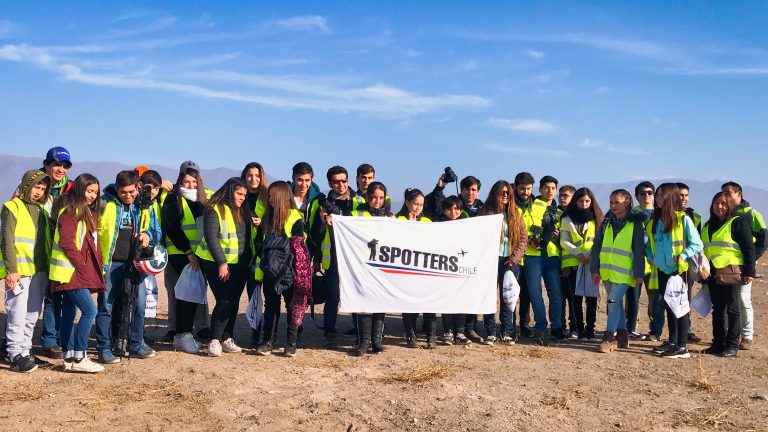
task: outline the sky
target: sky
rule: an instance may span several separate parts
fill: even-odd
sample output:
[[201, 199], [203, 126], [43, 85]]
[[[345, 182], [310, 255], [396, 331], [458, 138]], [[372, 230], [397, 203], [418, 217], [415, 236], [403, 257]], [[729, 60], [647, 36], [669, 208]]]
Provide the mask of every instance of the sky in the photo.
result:
[[68, 147], [74, 160], [150, 163], [173, 166], [192, 158], [205, 168], [226, 167], [238, 169], [251, 161], [261, 161], [270, 177], [286, 179], [294, 162], [311, 162], [323, 188], [325, 170], [338, 163], [353, 173], [360, 163], [371, 163], [393, 194], [408, 186], [429, 190], [447, 165], [461, 177], [474, 174], [486, 184], [529, 170], [537, 179], [546, 174], [572, 184], [667, 178], [706, 180], [733, 179], [743, 184], [763, 187], [768, 129], [768, 2], [349, 2], [28, 2], [5, 2], [0, 10], [0, 152], [40, 157], [53, 145]]

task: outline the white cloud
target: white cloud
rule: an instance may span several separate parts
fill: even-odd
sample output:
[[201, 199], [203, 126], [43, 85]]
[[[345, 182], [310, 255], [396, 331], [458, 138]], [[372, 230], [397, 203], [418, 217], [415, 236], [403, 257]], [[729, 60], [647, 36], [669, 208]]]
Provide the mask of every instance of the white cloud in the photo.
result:
[[764, 76], [768, 75], [768, 67], [761, 66], [759, 67], [722, 67], [694, 69], [685, 68], [679, 69], [669, 69], [662, 72], [662, 74], [669, 75], [707, 76]]
[[489, 150], [514, 154], [522, 155], [563, 158], [571, 156], [571, 153], [565, 150], [559, 149], [544, 148], [543, 146], [539, 147], [527, 147], [513, 146], [495, 143], [487, 143], [483, 146]]
[[635, 147], [621, 146], [616, 145], [600, 140], [593, 140], [589, 138], [586, 138], [577, 146], [581, 148], [598, 150], [613, 153], [622, 154], [630, 156], [649, 156], [650, 153], [640, 148]]
[[555, 126], [551, 123], [538, 119], [507, 119], [494, 117], [489, 119], [486, 124], [493, 126], [517, 131], [539, 133], [548, 133], [555, 130]]
[[526, 50], [526, 55], [529, 57], [537, 59], [543, 58], [545, 55], [543, 52], [535, 50], [529, 49], [530, 50]]
[[237, 59], [242, 55], [238, 52], [232, 52], [230, 53], [216, 54], [210, 56], [195, 58], [188, 60], [184, 62], [183, 66], [188, 67], [193, 67], [208, 66], [225, 62]]
[[170, 27], [177, 21], [176, 17], [169, 15], [157, 18], [148, 24], [139, 27], [123, 29], [115, 29], [111, 31], [103, 37], [110, 38], [120, 38], [139, 35], [158, 32]]
[[327, 18], [320, 16], [297, 16], [273, 22], [275, 27], [286, 30], [295, 31], [313, 31], [315, 30], [323, 32], [327, 32], [330, 30], [327, 24]]

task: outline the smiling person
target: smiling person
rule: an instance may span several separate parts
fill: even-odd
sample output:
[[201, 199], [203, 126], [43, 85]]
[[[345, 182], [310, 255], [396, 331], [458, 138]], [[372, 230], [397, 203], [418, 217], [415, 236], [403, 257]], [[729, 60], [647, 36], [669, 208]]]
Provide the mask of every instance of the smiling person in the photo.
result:
[[201, 267], [216, 301], [211, 317], [211, 340], [208, 347], [208, 355], [214, 357], [222, 356], [222, 352], [234, 353], [243, 351], [234, 341], [234, 327], [238, 312], [240, 298], [244, 289], [253, 257], [251, 234], [253, 227], [251, 213], [246, 204], [248, 186], [240, 177], [233, 177], [226, 181], [224, 185], [214, 193], [206, 205], [203, 215], [204, 233], [195, 253], [201, 261]]
[[[252, 219], [253, 226], [251, 242], [256, 243], [257, 230], [265, 213], [267, 205], [267, 191], [269, 186], [265, 171], [262, 165], [257, 162], [250, 162], [243, 169], [240, 177], [248, 185], [247, 205], [253, 214]], [[263, 281], [263, 273], [259, 267], [259, 260], [257, 256], [247, 279], [246, 289], [249, 300], [256, 291], [261, 289], [261, 285]], [[260, 339], [260, 329], [252, 329], [251, 340], [253, 347], [258, 347]]]
[[[357, 187], [355, 200], [357, 200], [359, 205], [366, 202], [367, 192], [369, 185], [375, 181], [375, 170], [373, 166], [366, 163], [364, 163], [358, 166], [356, 174], [356, 181]], [[391, 198], [387, 195], [385, 198], [385, 208], [387, 212], [391, 211]]]
[[[652, 341], [658, 341], [661, 337], [664, 325], [664, 306], [656, 302], [656, 297], [659, 291], [656, 287], [651, 286], [651, 280], [652, 267], [646, 260], [645, 267], [645, 274], [643, 283], [630, 288], [626, 298], [626, 307], [627, 329], [629, 338], [640, 340], [648, 339]], [[632, 212], [642, 216], [645, 224], [649, 222], [654, 209], [654, 185], [648, 181], [642, 181], [636, 185], [634, 190], [638, 205], [632, 208]], [[649, 334], [645, 337], [637, 331], [637, 327], [639, 308], [639, 301], [642, 285], [645, 285], [648, 302], [647, 313], [649, 320]]]
[[[702, 230], [702, 215], [691, 207], [688, 207], [690, 190], [689, 186], [681, 182], [676, 183], [676, 184], [680, 192], [681, 198], [681, 204], [685, 212], [692, 220], [698, 232], [701, 234]], [[694, 282], [692, 277], [687, 272], [684, 277], [687, 285], [689, 287], [688, 294], [688, 300], [691, 301], [692, 297], [692, 289]], [[695, 335], [691, 328], [689, 328], [688, 341], [693, 343], [697, 343], [701, 342], [701, 338]]]
[[5, 295], [7, 354], [12, 370], [25, 373], [33, 371], [38, 367], [30, 353], [34, 328], [41, 311], [45, 294], [49, 283], [48, 272], [49, 260], [48, 251], [51, 239], [48, 214], [43, 205], [48, 199], [51, 179], [44, 171], [30, 170], [25, 173], [20, 182], [18, 196], [5, 203], [0, 211], [0, 276], [5, 279]]

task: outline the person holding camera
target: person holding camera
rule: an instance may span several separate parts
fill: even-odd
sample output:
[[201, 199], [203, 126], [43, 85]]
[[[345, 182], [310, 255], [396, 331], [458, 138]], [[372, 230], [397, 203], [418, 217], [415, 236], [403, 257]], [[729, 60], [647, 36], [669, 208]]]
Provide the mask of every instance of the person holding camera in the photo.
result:
[[[480, 180], [473, 176], [467, 176], [461, 180], [459, 197], [462, 199], [462, 213], [467, 217], [473, 217], [477, 215], [484, 202], [478, 199], [481, 186]], [[425, 202], [424, 209], [426, 214], [436, 220], [442, 212], [442, 201], [445, 200], [444, 189], [446, 184], [456, 182], [457, 178], [456, 173], [450, 167], [446, 167], [443, 174], [439, 178], [434, 190], [425, 197]]]
[[[101, 215], [99, 220], [98, 237], [106, 283], [106, 290], [97, 295], [96, 338], [100, 362], [107, 364], [119, 363], [120, 359], [113, 352], [121, 317], [113, 313], [114, 309], [120, 310], [121, 298], [126, 272], [131, 270], [137, 249], [146, 248], [158, 244], [162, 236], [162, 231], [151, 207], [149, 191], [139, 191], [139, 175], [133, 170], [118, 172], [114, 183], [107, 186], [101, 199]], [[143, 282], [147, 275], [138, 275], [137, 297], [130, 326], [131, 339], [129, 349], [131, 357], [144, 358], [155, 357], [155, 351], [144, 342], [144, 318], [146, 303], [146, 289]]]
[[224, 185], [212, 195], [205, 207], [203, 218], [204, 232], [195, 253], [201, 261], [201, 267], [216, 301], [211, 317], [211, 338], [208, 348], [208, 355], [214, 357], [222, 356], [222, 352], [234, 353], [243, 351], [233, 340], [234, 327], [238, 311], [240, 298], [244, 289], [254, 255], [251, 233], [253, 226], [250, 211], [246, 204], [247, 192], [247, 185], [240, 177], [233, 177], [226, 181]]

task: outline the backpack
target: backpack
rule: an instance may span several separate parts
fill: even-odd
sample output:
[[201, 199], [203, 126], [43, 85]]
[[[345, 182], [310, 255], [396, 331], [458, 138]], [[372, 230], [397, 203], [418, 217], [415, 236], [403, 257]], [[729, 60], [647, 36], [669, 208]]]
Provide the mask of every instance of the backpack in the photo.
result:
[[266, 237], [262, 245], [260, 267], [264, 274], [264, 278], [269, 280], [275, 283], [275, 290], [279, 294], [292, 286], [293, 280], [293, 270], [292, 268], [293, 256], [289, 239], [283, 236], [270, 232]]

